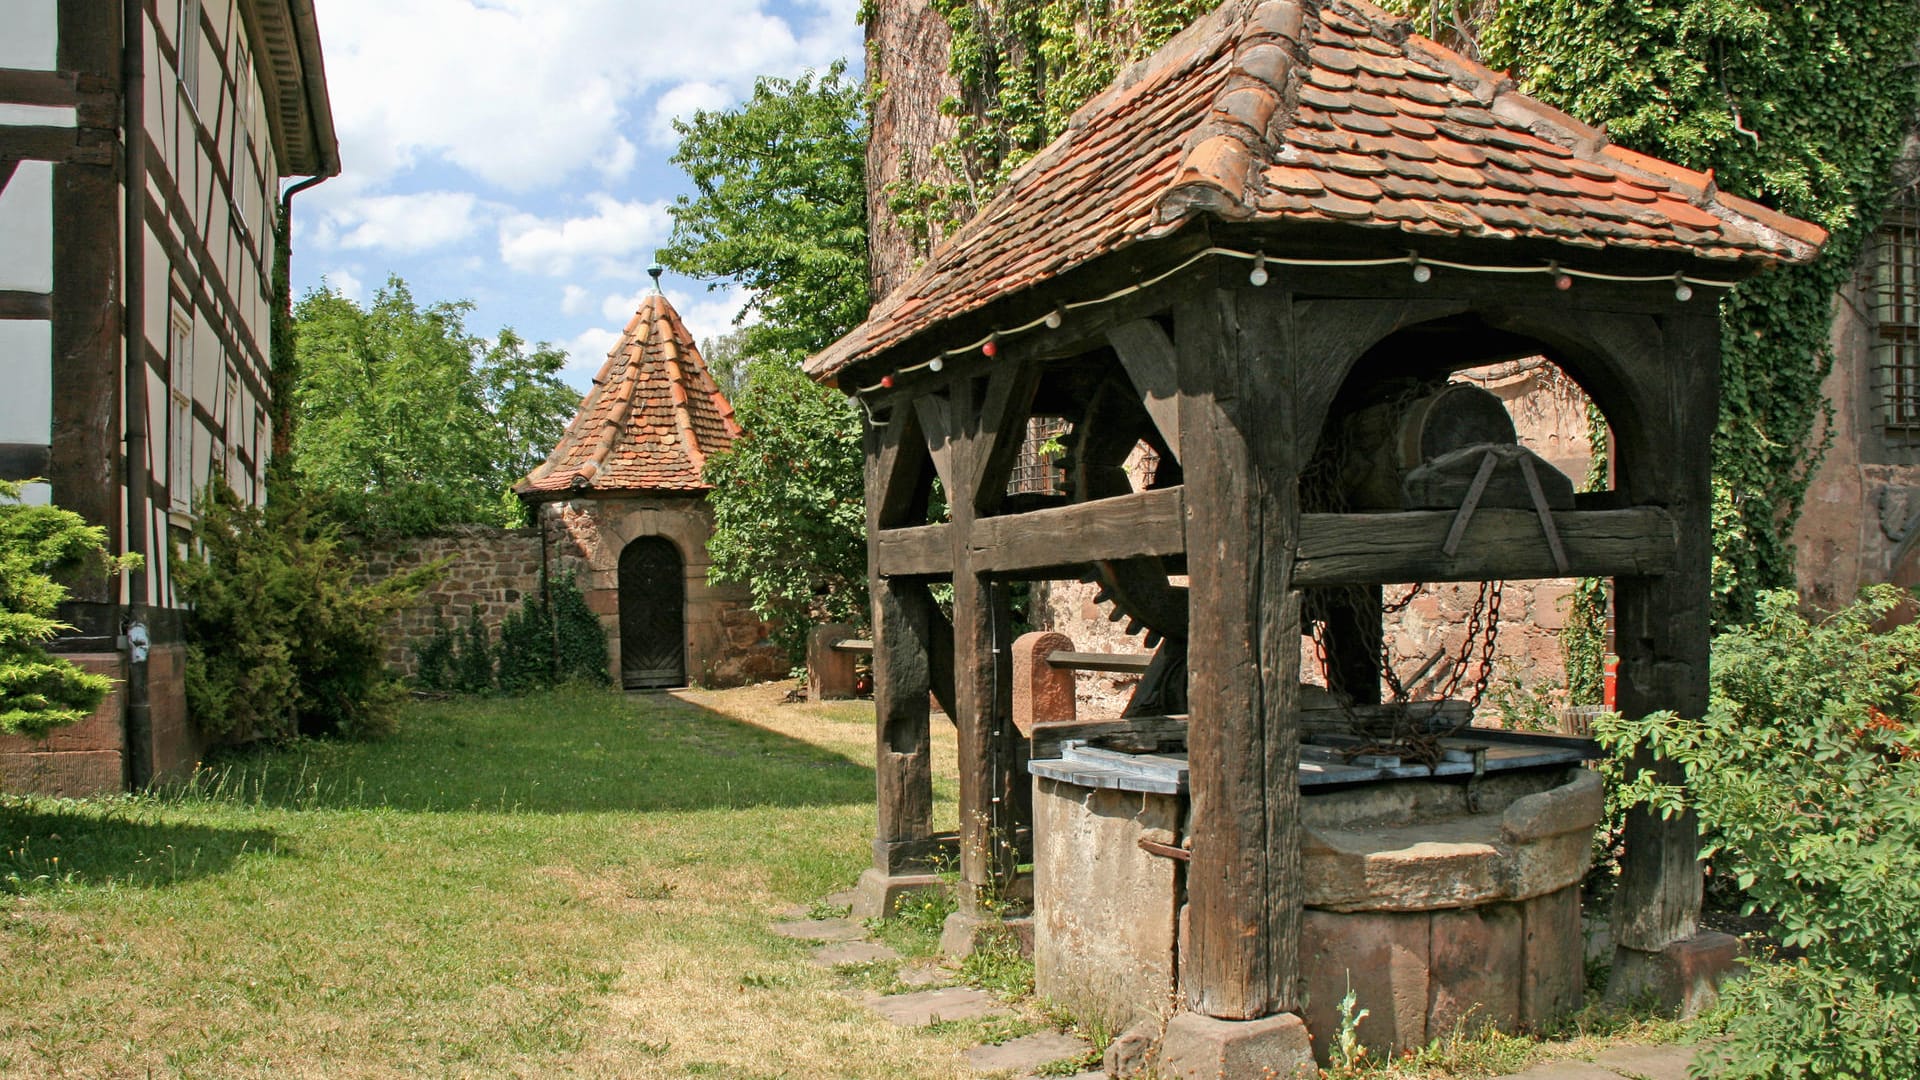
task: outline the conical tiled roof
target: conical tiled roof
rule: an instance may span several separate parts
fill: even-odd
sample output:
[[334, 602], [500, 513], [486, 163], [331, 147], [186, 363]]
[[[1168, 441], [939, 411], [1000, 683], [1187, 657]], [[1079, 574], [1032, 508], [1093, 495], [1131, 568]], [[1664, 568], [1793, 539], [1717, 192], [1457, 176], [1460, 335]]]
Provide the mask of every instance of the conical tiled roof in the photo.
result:
[[1625, 249], [1734, 264], [1810, 260], [1825, 237], [1824, 230], [1716, 190], [1712, 177], [1608, 144], [1605, 133], [1513, 90], [1506, 77], [1411, 32], [1408, 23], [1362, 0], [1229, 0], [1075, 113], [1067, 131], [1013, 176], [1003, 192], [934, 252], [921, 271], [875, 306], [867, 322], [810, 360], [807, 371], [822, 379], [932, 327], [1138, 242], [1170, 235], [1200, 217], [1259, 226], [1283, 238], [1289, 228], [1342, 225], [1420, 238], [1546, 241], [1579, 249]]
[[663, 294], [647, 295], [593, 381], [593, 387], [546, 462], [514, 488], [521, 496], [578, 491], [624, 492], [709, 490], [700, 476], [708, 455], [728, 449], [741, 432], [730, 404], [716, 386], [684, 324]]

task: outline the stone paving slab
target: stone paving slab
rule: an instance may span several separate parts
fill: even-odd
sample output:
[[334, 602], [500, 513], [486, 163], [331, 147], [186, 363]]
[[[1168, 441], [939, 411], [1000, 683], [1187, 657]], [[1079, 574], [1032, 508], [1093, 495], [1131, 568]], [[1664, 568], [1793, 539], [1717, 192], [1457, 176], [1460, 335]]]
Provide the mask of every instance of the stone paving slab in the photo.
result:
[[1595, 1057], [1594, 1063], [1622, 1075], [1650, 1080], [1687, 1080], [1687, 1070], [1696, 1052], [1693, 1046], [1636, 1046], [1620, 1047], [1603, 1052]]
[[901, 1026], [917, 1027], [939, 1022], [1011, 1015], [1011, 1011], [989, 994], [975, 989], [952, 987], [877, 998], [869, 1002], [870, 1007], [883, 1018]]
[[827, 906], [851, 908], [857, 899], [858, 889], [848, 889], [830, 894], [821, 901]]
[[998, 1072], [1011, 1071], [1023, 1076], [1030, 1075], [1038, 1068], [1056, 1061], [1081, 1057], [1091, 1052], [1093, 1046], [1085, 1040], [1053, 1031], [1045, 1031], [1031, 1034], [999, 1044], [978, 1046], [966, 1052], [965, 1057], [970, 1067], [981, 1072]]
[[1517, 1074], [1512, 1074], [1502, 1080], [1621, 1080], [1620, 1074], [1600, 1066], [1577, 1060], [1566, 1060], [1537, 1064]]
[[897, 951], [886, 945], [868, 941], [848, 941], [828, 944], [816, 950], [812, 959], [819, 966], [830, 968], [845, 964], [860, 964], [896, 960], [900, 957]]
[[949, 982], [953, 976], [951, 972], [935, 965], [921, 963], [903, 965], [896, 975], [899, 981], [905, 985], [919, 987], [930, 987]]
[[823, 942], [846, 942], [864, 938], [867, 932], [863, 927], [846, 919], [807, 919], [775, 923], [771, 928], [778, 935], [801, 940]]

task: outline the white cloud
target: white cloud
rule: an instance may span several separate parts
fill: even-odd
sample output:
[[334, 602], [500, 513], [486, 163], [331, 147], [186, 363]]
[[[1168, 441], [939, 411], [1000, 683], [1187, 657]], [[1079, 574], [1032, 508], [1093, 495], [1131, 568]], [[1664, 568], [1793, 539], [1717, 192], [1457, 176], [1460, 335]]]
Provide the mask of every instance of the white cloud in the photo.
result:
[[588, 197], [594, 212], [591, 216], [554, 219], [523, 213], [511, 215], [500, 223], [500, 256], [508, 266], [517, 270], [560, 275], [569, 273], [581, 260], [590, 260], [602, 276], [616, 276], [640, 271], [651, 257], [651, 248], [666, 238], [671, 226], [668, 200], [624, 202], [604, 193]]
[[339, 294], [356, 303], [365, 303], [366, 293], [364, 282], [349, 270], [342, 268], [328, 271], [321, 276], [324, 283]]
[[331, 98], [346, 168], [379, 181], [426, 159], [439, 157], [500, 188], [522, 192], [558, 184], [574, 171], [597, 166], [618, 176], [631, 165], [619, 143], [638, 116], [650, 121], [660, 114], [646, 105], [647, 97], [695, 82], [722, 92], [700, 91], [707, 105], [743, 98], [760, 72], [788, 75], [840, 55], [858, 63], [862, 46], [851, 0], [803, 4], [798, 18], [784, 19], [769, 13], [766, 0], [488, 0], [332, 0], [320, 10]]
[[607, 152], [595, 160], [594, 167], [603, 181], [610, 183], [624, 179], [632, 170], [638, 159], [638, 151], [634, 144], [623, 136], [617, 136]]
[[481, 226], [484, 207], [476, 196], [470, 192], [430, 191], [421, 193], [353, 196], [321, 207], [315, 238], [321, 246], [349, 249], [375, 249], [405, 253], [416, 253], [457, 243], [475, 235]]
[[694, 81], [679, 84], [662, 93], [655, 102], [653, 118], [649, 126], [649, 139], [654, 145], [671, 148], [678, 145], [679, 136], [672, 126], [674, 120], [690, 120], [695, 112], [722, 110], [734, 103], [735, 96], [729, 89], [708, 81]]
[[620, 339], [622, 330], [594, 327], [582, 331], [562, 346], [569, 359], [560, 375], [584, 394], [590, 386], [592, 378], [597, 374], [607, 355]]
[[574, 284], [568, 284], [563, 288], [561, 304], [561, 310], [563, 314], [574, 316], [580, 315], [587, 310], [590, 295], [588, 289]]

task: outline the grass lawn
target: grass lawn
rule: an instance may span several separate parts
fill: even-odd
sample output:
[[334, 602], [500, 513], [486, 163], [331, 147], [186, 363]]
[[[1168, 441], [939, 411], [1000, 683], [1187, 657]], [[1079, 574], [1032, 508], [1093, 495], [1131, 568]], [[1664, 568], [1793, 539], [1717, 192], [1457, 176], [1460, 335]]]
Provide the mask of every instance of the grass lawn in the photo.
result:
[[[870, 705], [778, 705], [775, 687], [640, 698], [578, 689], [518, 699], [411, 706], [396, 737], [373, 745], [314, 743], [231, 759], [164, 795], [74, 801], [0, 796], [0, 1076], [487, 1076], [942, 1077], [957, 1074], [956, 1051], [979, 1040], [977, 1030], [903, 1031], [875, 1018], [845, 990], [849, 979], [812, 966], [807, 946], [771, 935], [767, 923], [785, 909], [849, 885], [867, 862], [873, 822]], [[951, 730], [936, 745], [938, 774], [952, 776]], [[940, 791], [943, 813], [953, 816], [950, 781]]]

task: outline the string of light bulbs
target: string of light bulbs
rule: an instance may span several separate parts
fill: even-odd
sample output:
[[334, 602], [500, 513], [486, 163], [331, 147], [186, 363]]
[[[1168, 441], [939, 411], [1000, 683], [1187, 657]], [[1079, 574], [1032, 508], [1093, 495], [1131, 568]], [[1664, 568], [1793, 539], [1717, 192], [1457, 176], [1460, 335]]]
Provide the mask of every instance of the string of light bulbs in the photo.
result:
[[1059, 329], [1069, 312], [1109, 303], [1157, 284], [1207, 258], [1217, 256], [1253, 261], [1248, 281], [1259, 288], [1270, 281], [1269, 266], [1320, 268], [1368, 268], [1400, 265], [1410, 267], [1413, 281], [1424, 284], [1432, 279], [1434, 268], [1489, 274], [1550, 275], [1557, 290], [1570, 290], [1575, 279], [1637, 284], [1671, 283], [1675, 299], [1683, 303], [1692, 299], [1694, 287], [1731, 288], [1736, 282], [1697, 277], [1678, 272], [1668, 275], [1625, 275], [1563, 267], [1557, 262], [1528, 266], [1474, 264], [1426, 258], [1412, 251], [1402, 256], [1355, 259], [1317, 259], [1270, 256], [1262, 250], [1250, 251], [1212, 245], [1165, 271], [1098, 297], [1061, 304], [1040, 317], [1020, 325], [993, 331], [969, 344], [944, 350], [927, 360], [901, 368], [856, 391], [859, 395], [893, 387], [897, 377], [923, 370], [940, 372], [949, 358], [978, 351], [990, 358], [998, 353], [998, 341], [1042, 328]]

